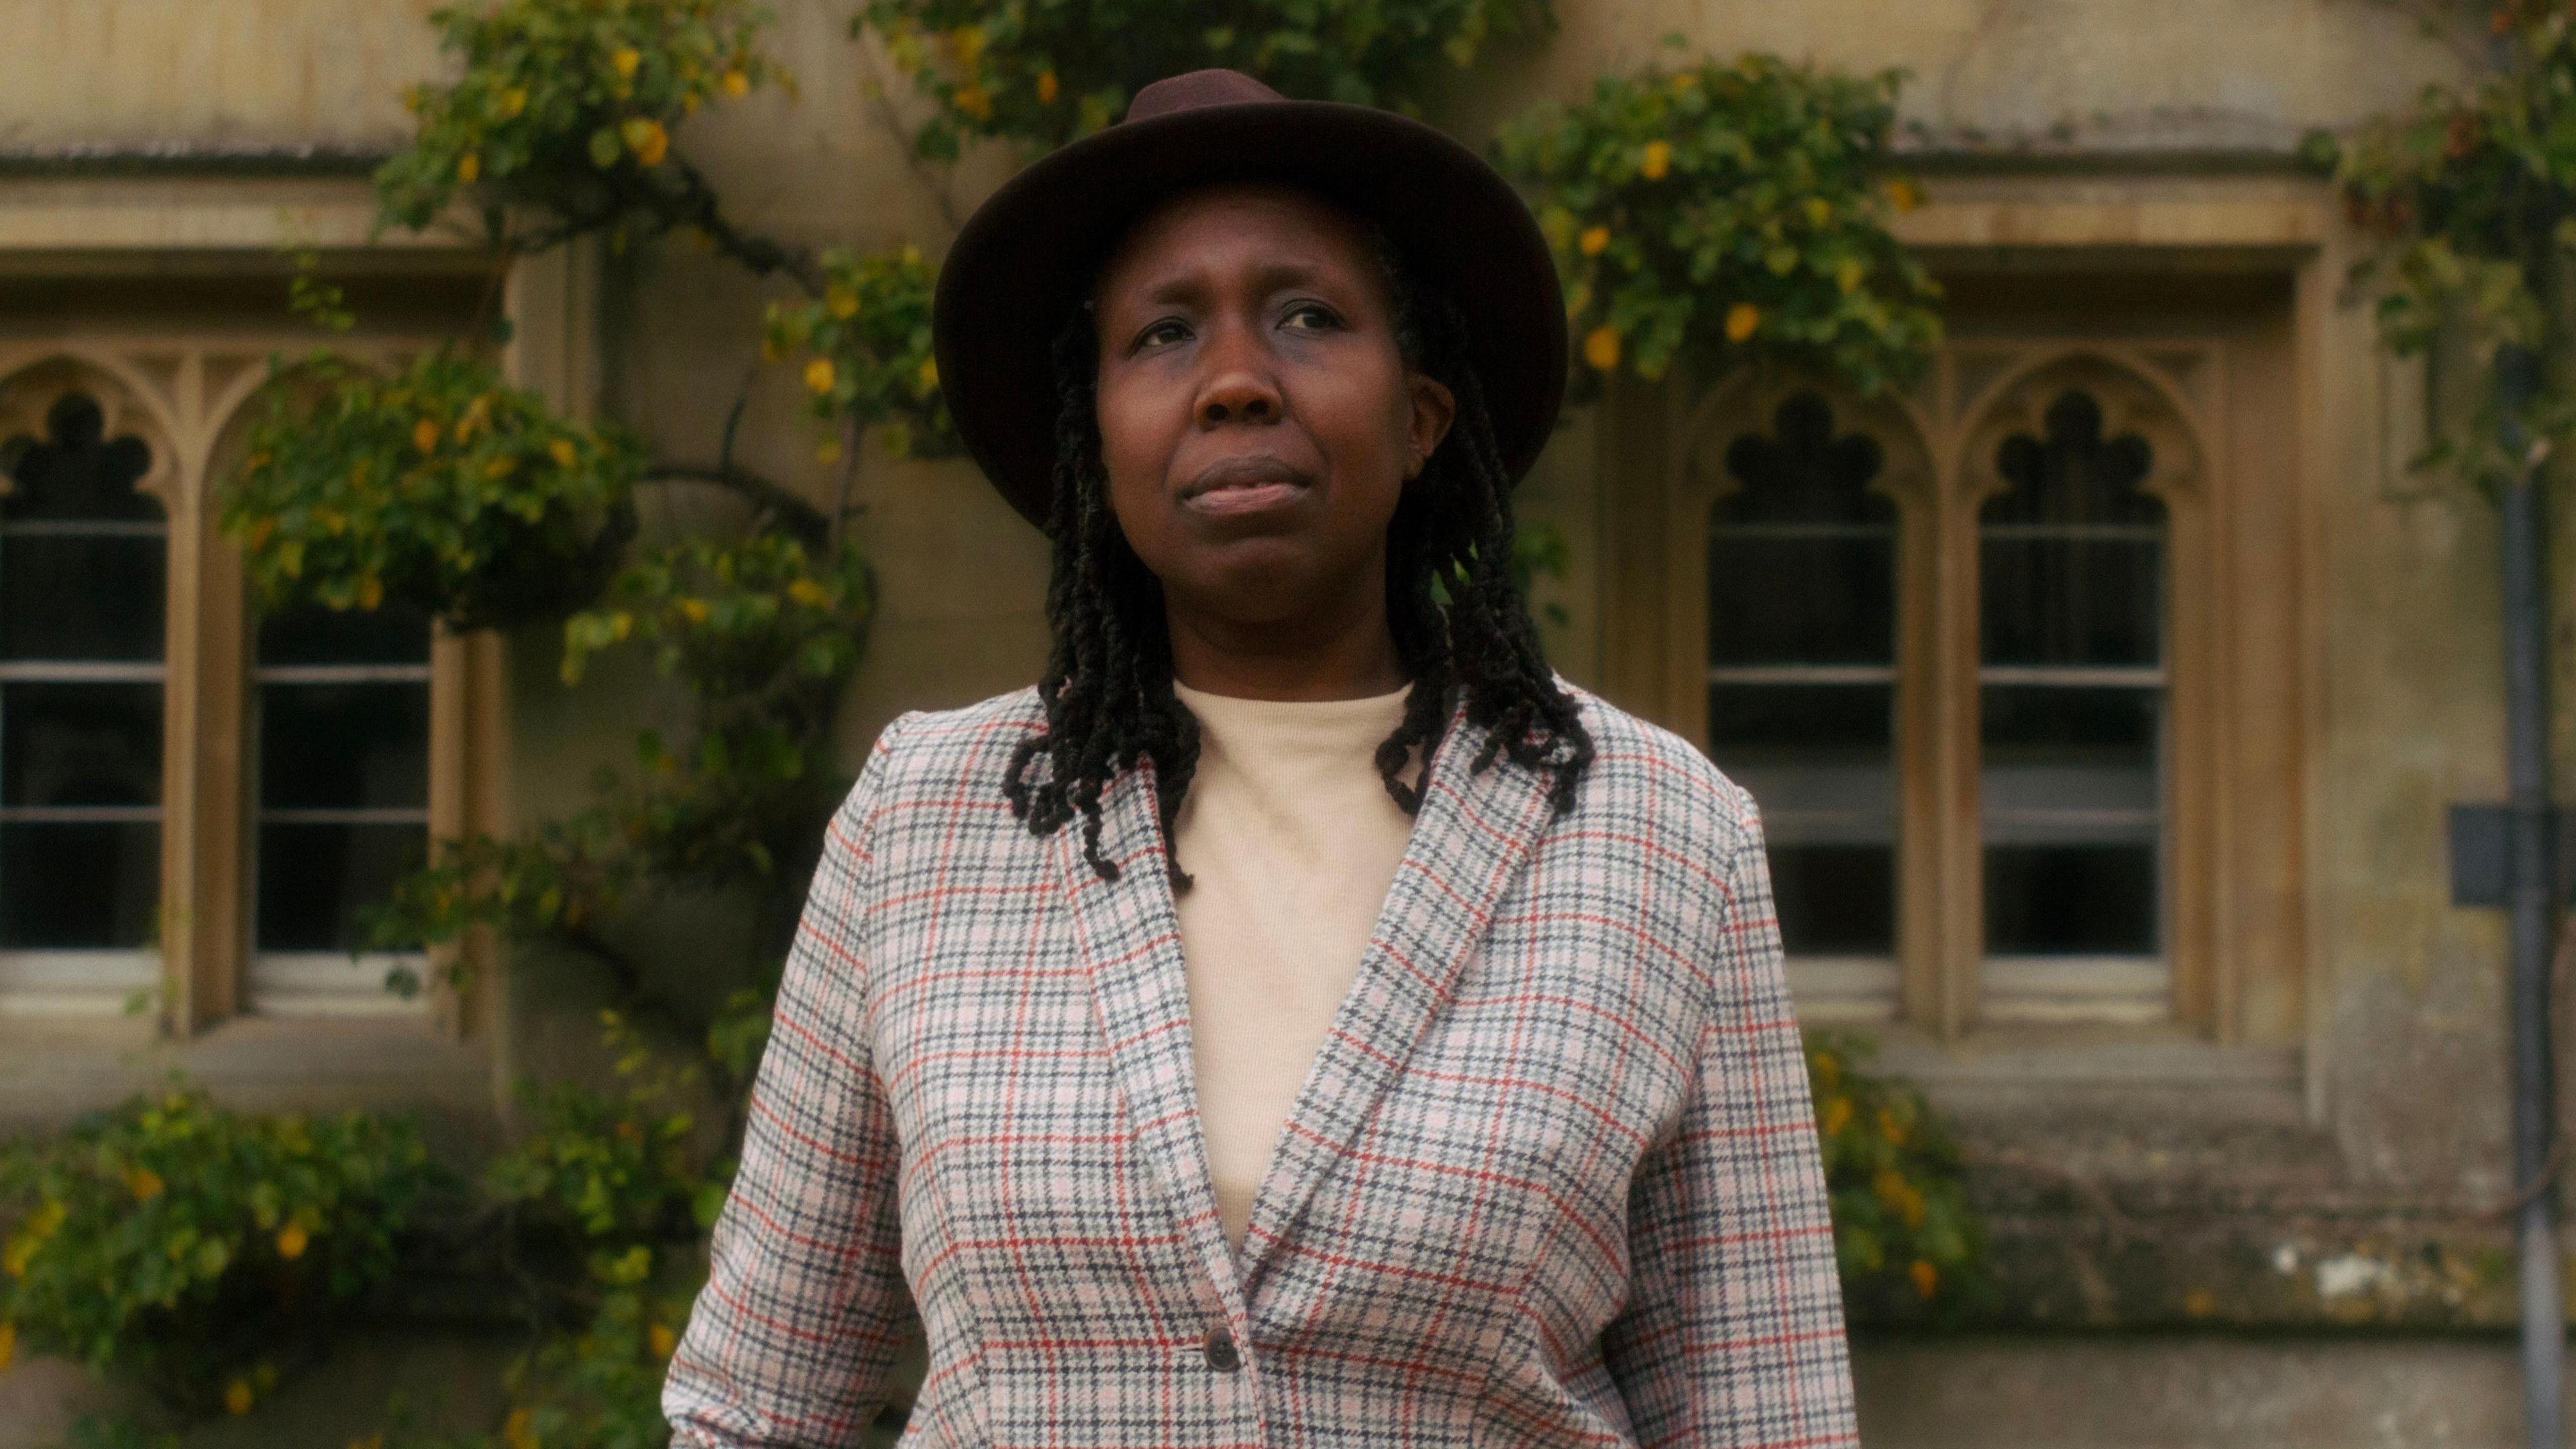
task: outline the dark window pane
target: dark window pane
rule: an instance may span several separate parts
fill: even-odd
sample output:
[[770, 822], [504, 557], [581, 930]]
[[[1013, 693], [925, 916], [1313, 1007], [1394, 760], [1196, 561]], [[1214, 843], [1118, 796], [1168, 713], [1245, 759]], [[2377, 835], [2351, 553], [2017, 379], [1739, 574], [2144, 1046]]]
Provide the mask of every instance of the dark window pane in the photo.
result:
[[11, 806], [128, 806], [157, 804], [161, 797], [163, 716], [160, 684], [45, 683], [0, 685], [0, 804]]
[[1742, 486], [1717, 503], [1718, 524], [1889, 524], [1894, 520], [1893, 505], [1884, 497], [1866, 490], [1884, 462], [1879, 444], [1863, 434], [1834, 435], [1832, 409], [1820, 394], [1806, 392], [1793, 395], [1775, 410], [1772, 435], [1749, 433], [1731, 442], [1725, 458], [1728, 473]]
[[1999, 845], [1987, 847], [1984, 858], [1987, 950], [1989, 954], [2145, 955], [2157, 952], [2154, 845], [2031, 846]]
[[428, 684], [395, 682], [342, 684], [268, 684], [261, 688], [261, 803], [263, 808], [418, 809], [427, 804]]
[[264, 666], [421, 664], [429, 659], [430, 627], [425, 615], [389, 605], [373, 611], [318, 608], [295, 609], [265, 618], [260, 625], [258, 660]]
[[1887, 846], [1789, 845], [1773, 842], [1768, 849], [1773, 895], [1786, 955], [1884, 955], [1893, 953], [1895, 933], [1895, 891], [1892, 848]]
[[1719, 683], [1710, 688], [1708, 714], [1712, 756], [1723, 769], [1732, 763], [1883, 763], [1891, 750], [1891, 685], [1883, 683], [1839, 685]]
[[2138, 490], [2151, 471], [2152, 451], [2144, 439], [2132, 433], [2106, 438], [2100, 404], [2089, 394], [2071, 390], [2053, 401], [2043, 417], [2044, 438], [2018, 433], [1999, 444], [1995, 467], [2011, 486], [1983, 506], [1982, 519], [1991, 524], [2074, 526], [2157, 525], [2164, 519], [2160, 502]]
[[158, 535], [21, 534], [0, 536], [0, 658], [15, 660], [159, 660], [165, 651], [166, 540]]
[[2164, 608], [2162, 504], [2138, 489], [2151, 468], [2150, 448], [2135, 434], [2104, 438], [2101, 409], [2089, 394], [2068, 391], [2051, 404], [2044, 417], [2045, 437], [2016, 434], [1999, 445], [1995, 465], [2010, 486], [1984, 504], [1981, 513], [1980, 581], [1981, 657], [1988, 664], [2149, 665], [2160, 659]]
[[155, 822], [58, 823], [13, 821], [0, 826], [0, 950], [143, 948], [152, 941], [159, 880], [160, 828]]
[[2161, 540], [1987, 536], [1980, 547], [1981, 654], [1986, 663], [2038, 665], [2153, 665], [2161, 655], [2163, 604]]
[[1880, 445], [1861, 433], [1836, 435], [1834, 411], [1820, 394], [1802, 391], [1775, 409], [1769, 434], [1749, 433], [1730, 444], [1724, 461], [1737, 487], [1714, 504], [1707, 547], [1709, 662], [1714, 669], [1779, 668], [1790, 677], [1712, 680], [1708, 710], [1710, 754], [1752, 789], [1767, 821], [1774, 896], [1786, 950], [1793, 955], [1885, 955], [1892, 951], [1894, 932], [1892, 736], [1892, 683], [1884, 678], [1810, 682], [1805, 666], [1887, 667], [1894, 657], [1896, 512], [1890, 499], [1869, 490], [1884, 464]]
[[259, 828], [257, 946], [262, 951], [351, 950], [365, 944], [359, 913], [388, 899], [396, 882], [426, 857], [426, 827], [409, 825], [269, 823]]
[[2153, 768], [2156, 734], [2163, 701], [2162, 690], [2149, 688], [1989, 685], [1980, 690], [1981, 728], [1987, 764], [2048, 763], [2122, 764]]
[[1719, 531], [1709, 545], [1709, 642], [1712, 665], [1888, 663], [1893, 657], [1894, 543], [1892, 531], [1826, 537]]
[[22, 436], [0, 440], [0, 469], [13, 481], [12, 491], [0, 500], [0, 525], [33, 521], [155, 522], [163, 517], [158, 503], [133, 487], [151, 468], [150, 448], [134, 436], [105, 437], [103, 412], [93, 399], [76, 393], [67, 395], [50, 408], [43, 440]]
[[[2116, 686], [2043, 676], [2012, 683], [1987, 683], [1980, 692], [1987, 951], [1995, 955], [2143, 955], [2157, 952], [2162, 687]], [[2166, 604], [2163, 505], [2140, 489], [2154, 464], [2150, 445], [2137, 434], [2106, 435], [2103, 411], [2091, 394], [2070, 390], [2049, 403], [2039, 435], [2017, 434], [1999, 445], [1994, 464], [2009, 486], [1983, 506], [1980, 519], [1980, 658], [1987, 667], [2134, 668], [2162, 661]]]

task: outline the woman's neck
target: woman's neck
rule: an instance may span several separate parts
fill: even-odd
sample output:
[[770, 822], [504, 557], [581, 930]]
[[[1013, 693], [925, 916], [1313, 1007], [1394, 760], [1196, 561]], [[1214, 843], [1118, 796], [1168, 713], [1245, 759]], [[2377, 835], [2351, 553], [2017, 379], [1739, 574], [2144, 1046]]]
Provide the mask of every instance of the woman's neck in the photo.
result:
[[1395, 692], [1408, 682], [1385, 615], [1382, 591], [1348, 619], [1303, 619], [1248, 625], [1210, 618], [1177, 608], [1166, 610], [1175, 679], [1206, 694], [1252, 699], [1299, 701], [1367, 698]]

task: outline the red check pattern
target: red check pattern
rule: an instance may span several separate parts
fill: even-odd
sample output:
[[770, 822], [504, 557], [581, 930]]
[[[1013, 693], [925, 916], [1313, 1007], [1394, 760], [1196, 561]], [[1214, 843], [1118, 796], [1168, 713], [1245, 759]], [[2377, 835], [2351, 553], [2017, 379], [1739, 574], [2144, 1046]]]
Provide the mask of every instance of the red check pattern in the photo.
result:
[[1359, 975], [1280, 1135], [1239, 1259], [1219, 1228], [1196, 1117], [1184, 972], [1147, 766], [1127, 772], [1107, 796], [1105, 848], [1126, 867], [1117, 883], [1097, 880], [1067, 832], [1040, 841], [1010, 815], [999, 786], [1010, 749], [1042, 723], [1033, 690], [961, 711], [907, 715], [888, 728], [832, 827], [756, 1082], [741, 1170], [712, 1238], [712, 1273], [674, 1357], [663, 1401], [682, 1449], [776, 1449], [856, 1443], [903, 1334], [925, 1332], [931, 1360], [905, 1446], [1494, 1449], [1498, 1446], [1829, 1446], [1856, 1440], [1824, 1185], [1753, 803], [1682, 740], [1578, 693], [1600, 754], [1573, 814], [1550, 815], [1541, 779], [1505, 761], [1471, 774], [1478, 733], [1460, 719], [1432, 763], [1425, 801]]

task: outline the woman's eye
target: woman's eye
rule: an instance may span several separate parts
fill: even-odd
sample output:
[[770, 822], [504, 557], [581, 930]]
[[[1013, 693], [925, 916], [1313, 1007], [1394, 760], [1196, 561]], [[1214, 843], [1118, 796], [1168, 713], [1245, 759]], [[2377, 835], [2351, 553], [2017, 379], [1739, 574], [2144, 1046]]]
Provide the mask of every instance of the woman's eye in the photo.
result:
[[1135, 344], [1139, 348], [1160, 345], [1185, 339], [1188, 335], [1187, 328], [1176, 319], [1166, 319], [1150, 325], [1137, 336]]
[[1327, 330], [1338, 325], [1339, 319], [1330, 309], [1318, 303], [1301, 303], [1290, 308], [1283, 318], [1283, 325], [1295, 330]]

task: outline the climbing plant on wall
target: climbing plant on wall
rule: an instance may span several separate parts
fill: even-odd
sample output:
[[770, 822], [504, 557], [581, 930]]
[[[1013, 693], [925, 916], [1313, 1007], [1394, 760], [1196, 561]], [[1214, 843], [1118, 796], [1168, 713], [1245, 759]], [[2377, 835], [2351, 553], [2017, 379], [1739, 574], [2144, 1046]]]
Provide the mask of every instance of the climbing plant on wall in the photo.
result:
[[1543, 106], [1507, 126], [1497, 146], [1501, 163], [1526, 189], [1555, 252], [1580, 359], [1579, 386], [1622, 368], [1653, 381], [1680, 363], [1709, 379], [1740, 365], [1793, 364], [1820, 371], [1867, 393], [1918, 377], [1940, 335], [1935, 283], [1886, 228], [1887, 217], [1918, 204], [1917, 184], [1889, 169], [1899, 72], [1855, 78], [1750, 53], [1730, 62], [1707, 59], [1600, 78], [1577, 104]]
[[[2369, 122], [2347, 137], [2315, 132], [2306, 143], [2308, 158], [2335, 174], [2349, 219], [2378, 243], [2354, 277], [2375, 294], [2383, 340], [2399, 355], [2435, 354], [2447, 367], [2431, 447], [2418, 462], [2482, 482], [2544, 458], [2576, 433], [2576, 331], [2571, 331], [2566, 278], [2576, 255], [2576, 20], [2564, 6], [2509, 2], [2487, 8], [2490, 65], [2463, 83], [2426, 86], [2412, 105]], [[2520, 348], [2544, 359], [2528, 397], [2510, 401], [2496, 387], [2499, 349]], [[2508, 418], [2529, 442], [2525, 457], [2507, 458], [2502, 440]]]
[[913, 135], [924, 156], [954, 159], [964, 139], [1005, 137], [1047, 148], [1103, 127], [1123, 115], [1129, 96], [1149, 81], [1199, 68], [1226, 67], [1258, 75], [1286, 95], [1415, 110], [1442, 78], [1471, 66], [1491, 45], [1532, 39], [1554, 28], [1550, 0], [1034, 0], [868, 0], [852, 28], [876, 30], [898, 68], [936, 107]]

